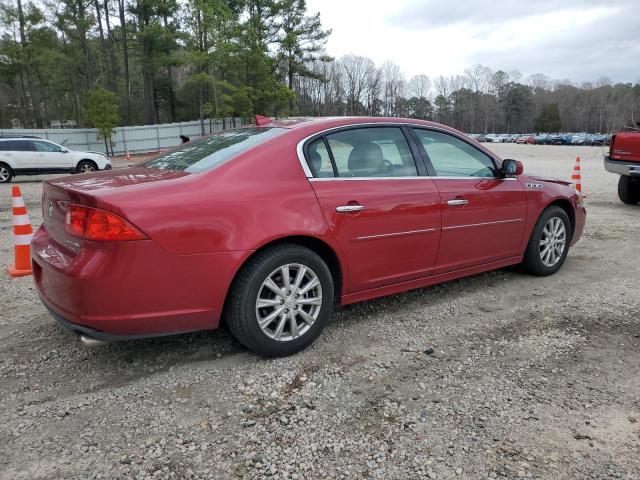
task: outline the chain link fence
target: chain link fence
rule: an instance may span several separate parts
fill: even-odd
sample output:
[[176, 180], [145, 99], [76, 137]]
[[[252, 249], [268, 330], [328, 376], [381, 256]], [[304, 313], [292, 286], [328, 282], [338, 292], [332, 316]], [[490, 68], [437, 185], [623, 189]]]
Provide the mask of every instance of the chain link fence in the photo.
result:
[[[127, 150], [132, 154], [152, 152], [171, 147], [181, 143], [181, 134], [192, 139], [201, 135], [201, 128], [200, 121], [194, 121], [152, 125], [117, 127], [111, 141], [114, 155], [124, 155]], [[99, 139], [97, 129], [89, 128], [79, 129], [0, 129], [0, 136], [34, 136], [50, 140], [56, 143], [63, 145], [72, 150], [105, 152], [105, 143], [103, 139]], [[223, 130], [223, 125], [229, 128], [234, 124], [234, 119], [228, 118], [224, 123], [221, 121], [205, 122], [205, 133]], [[243, 120], [239, 118], [235, 118], [235, 125], [240, 126]]]

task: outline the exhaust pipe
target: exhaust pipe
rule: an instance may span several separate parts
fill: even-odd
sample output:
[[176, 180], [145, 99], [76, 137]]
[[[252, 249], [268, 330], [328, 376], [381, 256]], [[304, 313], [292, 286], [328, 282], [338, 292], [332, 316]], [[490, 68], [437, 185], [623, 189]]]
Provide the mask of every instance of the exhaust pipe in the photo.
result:
[[80, 343], [85, 347], [89, 348], [93, 348], [105, 345], [109, 342], [102, 341], [83, 335], [79, 335]]

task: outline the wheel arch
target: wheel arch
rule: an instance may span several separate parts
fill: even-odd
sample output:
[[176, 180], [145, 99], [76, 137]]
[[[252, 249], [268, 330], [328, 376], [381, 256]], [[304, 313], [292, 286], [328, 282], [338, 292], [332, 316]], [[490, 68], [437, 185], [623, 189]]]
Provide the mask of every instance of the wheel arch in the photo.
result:
[[569, 218], [571, 226], [571, 230], [572, 238], [575, 231], [576, 219], [575, 211], [571, 202], [567, 199], [562, 198], [558, 198], [553, 201], [547, 205], [543, 211], [552, 206], [557, 206], [563, 209], [567, 214]]
[[0, 164], [7, 165], [5, 166], [9, 167], [12, 172], [15, 173], [15, 167], [11, 162], [4, 158], [0, 158]]
[[[345, 275], [345, 268], [342, 263], [338, 254], [332, 246], [315, 236], [301, 234], [277, 238], [269, 241], [263, 244], [244, 259], [236, 271], [232, 280], [230, 286], [235, 282], [238, 276], [248, 262], [258, 254], [268, 249], [278, 245], [287, 244], [293, 244], [305, 247], [313, 251], [320, 256], [327, 265], [331, 273], [334, 283], [334, 300], [336, 304], [340, 303]], [[227, 296], [231, 289], [230, 287], [227, 291]]]
[[96, 161], [96, 160], [89, 158], [80, 158], [80, 159], [76, 161], [76, 169], [78, 165], [83, 162], [90, 162], [96, 166], [97, 169], [98, 165]]

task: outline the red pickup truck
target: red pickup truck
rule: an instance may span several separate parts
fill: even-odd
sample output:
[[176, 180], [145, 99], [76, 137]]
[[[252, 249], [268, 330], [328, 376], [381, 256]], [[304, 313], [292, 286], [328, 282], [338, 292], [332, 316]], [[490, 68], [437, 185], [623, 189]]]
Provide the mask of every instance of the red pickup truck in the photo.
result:
[[606, 171], [620, 175], [618, 186], [618, 194], [621, 201], [627, 204], [636, 204], [640, 203], [640, 131], [626, 131], [617, 133], [612, 137], [609, 155], [605, 157], [604, 162]]

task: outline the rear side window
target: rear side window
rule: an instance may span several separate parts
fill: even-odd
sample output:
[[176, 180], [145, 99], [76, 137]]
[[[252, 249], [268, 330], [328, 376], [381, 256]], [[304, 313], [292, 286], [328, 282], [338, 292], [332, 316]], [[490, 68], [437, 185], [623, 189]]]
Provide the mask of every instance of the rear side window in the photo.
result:
[[334, 177], [334, 172], [331, 160], [323, 138], [316, 140], [309, 145], [307, 152], [308, 153], [309, 165], [315, 178], [321, 178]]
[[322, 152], [321, 141], [317, 140], [310, 145], [307, 151], [307, 157], [310, 163], [319, 162], [320, 169], [313, 172], [319, 177], [326, 176], [333, 176], [333, 170], [327, 162], [333, 160], [338, 177], [401, 177], [418, 175], [416, 165], [408, 143], [401, 129], [396, 127], [368, 127], [346, 130], [327, 135], [326, 139], [329, 146], [331, 156], [324, 159], [313, 152]]
[[452, 135], [435, 131], [420, 129], [414, 129], [418, 139], [424, 148], [435, 171], [437, 176], [466, 177], [496, 177], [495, 166], [491, 158], [476, 148], [464, 141]]
[[1, 147], [0, 150], [5, 151], [34, 151], [34, 147], [32, 146], [32, 142], [28, 140], [8, 140], [0, 142]]
[[223, 162], [267, 141], [285, 132], [285, 128], [262, 128], [252, 127], [226, 131], [215, 134], [186, 143], [176, 149], [161, 155], [140, 165], [140, 166], [163, 170], [182, 171], [193, 173], [198, 173], [210, 170]]

